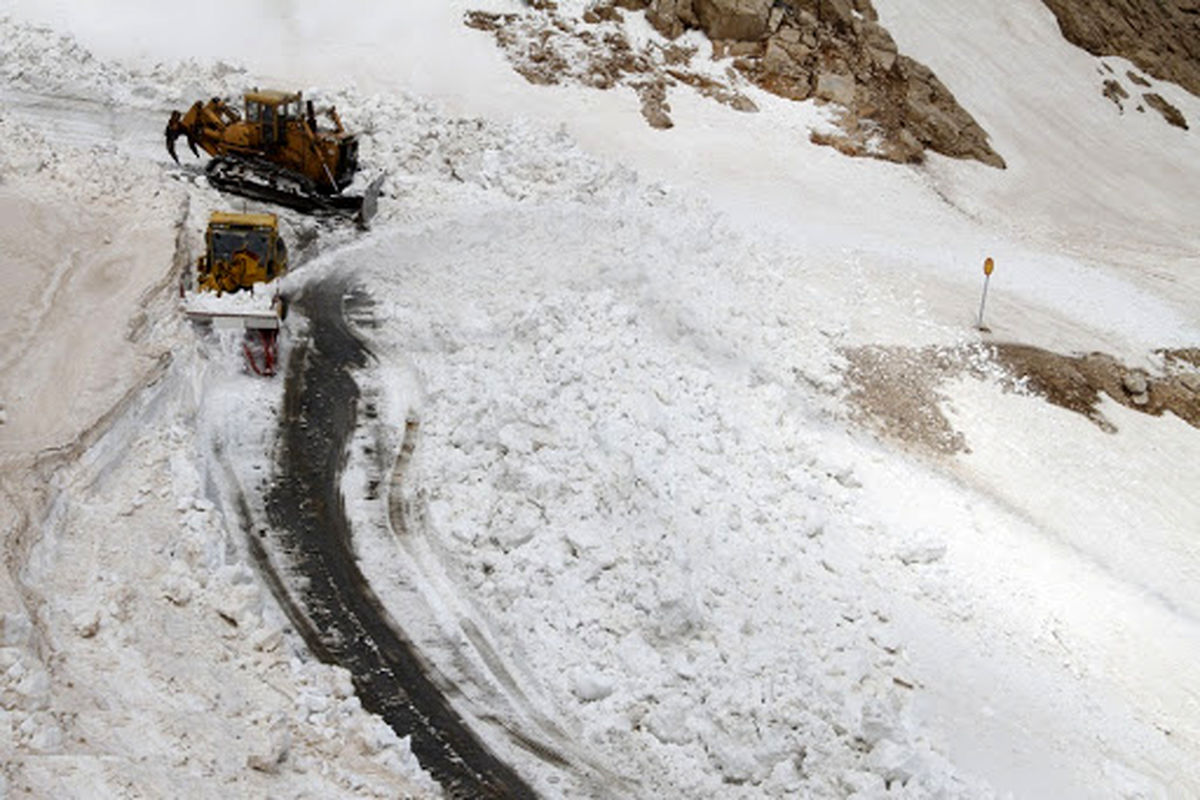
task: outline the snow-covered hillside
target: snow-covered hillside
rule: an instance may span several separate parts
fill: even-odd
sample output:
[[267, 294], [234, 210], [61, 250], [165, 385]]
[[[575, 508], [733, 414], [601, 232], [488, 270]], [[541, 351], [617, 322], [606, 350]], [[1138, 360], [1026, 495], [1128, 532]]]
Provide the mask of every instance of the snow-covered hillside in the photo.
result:
[[[830, 113], [740, 85], [760, 111], [742, 114], [678, 86], [670, 96], [674, 129], [647, 128], [633, 93], [525, 83], [485, 34], [461, 24], [467, 10], [519, 11], [516, 0], [375, 3], [352, 14], [314, 2], [211, 3], [186, 22], [162, 5], [122, 0], [103, 6], [2, 0], [0, 26], [0, 264], [14, 295], [0, 321], [0, 506], [7, 569], [0, 578], [0, 785], [14, 796], [438, 796], [404, 739], [362, 708], [347, 671], [317, 661], [276, 602], [248, 545], [248, 520], [276, 477], [283, 382], [241, 374], [237, 341], [199, 338], [180, 316], [176, 281], [181, 263], [197, 252], [208, 211], [230, 203], [160, 149], [169, 110], [253, 85], [303, 88], [333, 101], [361, 139], [366, 170], [389, 175], [377, 222], [366, 234], [282, 213], [298, 265], [285, 284], [297, 296], [333, 280], [354, 294], [346, 314], [373, 356], [357, 371], [359, 426], [347, 449], [342, 491], [362, 574], [478, 738], [545, 797], [1185, 797], [1200, 794], [1193, 765], [1200, 759], [1200, 431], [1171, 412], [1154, 417], [1102, 394], [1089, 417], [1042, 399], [989, 345], [1019, 342], [1049, 354], [1109, 353], [1122, 371], [1191, 386], [1198, 366], [1162, 354], [1200, 347], [1199, 146], [1195, 135], [1105, 99], [1104, 76], [1133, 66], [1071, 47], [1040, 1], [875, 2], [900, 49], [930, 66], [986, 131], [1007, 170], [932, 155], [922, 166], [853, 159], [809, 141]], [[975, 328], [984, 257], [995, 257], [984, 334]], [[1200, 99], [1157, 80], [1153, 89], [1197, 121]], [[934, 417], [956, 446], [932, 448], [914, 421]], [[289, 319], [283, 354], [309, 333], [300, 313]], [[657, 37], [638, 13], [628, 15], [631, 37]], [[875, 377], [862, 401], [861, 365]]]

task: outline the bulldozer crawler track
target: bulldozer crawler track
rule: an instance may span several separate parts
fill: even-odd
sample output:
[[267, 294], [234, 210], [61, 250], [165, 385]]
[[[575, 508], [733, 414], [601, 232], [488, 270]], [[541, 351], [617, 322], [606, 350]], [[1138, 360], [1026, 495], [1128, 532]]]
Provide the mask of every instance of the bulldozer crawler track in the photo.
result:
[[210, 183], [219, 190], [313, 214], [358, 214], [364, 201], [358, 196], [329, 194], [322, 191], [306, 178], [262, 160], [228, 155], [211, 159], [205, 171]]

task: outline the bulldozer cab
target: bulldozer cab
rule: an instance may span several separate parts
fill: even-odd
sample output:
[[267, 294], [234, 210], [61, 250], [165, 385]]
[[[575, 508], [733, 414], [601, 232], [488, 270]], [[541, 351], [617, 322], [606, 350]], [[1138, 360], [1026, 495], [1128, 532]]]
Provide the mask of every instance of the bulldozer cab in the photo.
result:
[[255, 284], [270, 281], [287, 271], [286, 245], [278, 233], [277, 217], [273, 214], [246, 214], [227, 212], [214, 212], [210, 219], [206, 235], [206, 255], [201, 257], [198, 267], [198, 289], [221, 293], [249, 289]]
[[248, 92], [245, 95], [245, 120], [260, 127], [262, 144], [268, 147], [275, 147], [284, 141], [289, 120], [301, 118], [302, 106], [300, 93], [291, 93], [269, 90]]

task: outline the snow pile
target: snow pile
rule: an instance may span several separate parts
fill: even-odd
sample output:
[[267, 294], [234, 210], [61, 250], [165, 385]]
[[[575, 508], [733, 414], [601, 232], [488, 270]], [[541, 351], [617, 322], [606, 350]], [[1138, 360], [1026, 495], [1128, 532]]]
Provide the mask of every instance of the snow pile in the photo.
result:
[[564, 130], [550, 131], [527, 120], [501, 126], [480, 118], [451, 118], [435, 103], [403, 94], [394, 97], [343, 90], [329, 93], [352, 130], [359, 131], [365, 173], [386, 173], [385, 190], [396, 202], [382, 202], [375, 227], [402, 221], [414, 222], [467, 203], [476, 203], [496, 192], [516, 201], [574, 200], [641, 190], [632, 171], [584, 157]]
[[185, 306], [188, 313], [198, 315], [222, 315], [269, 316], [275, 313], [275, 299], [278, 295], [279, 289], [277, 280], [256, 284], [246, 290], [219, 294], [208, 291], [191, 291], [187, 294]]
[[46, 28], [27, 26], [5, 16], [0, 18], [0, 33], [6, 45], [0, 56], [0, 74], [6, 87], [66, 95], [87, 96], [95, 93], [100, 86], [129, 85], [129, 73], [118, 66], [95, 59], [92, 54], [71, 37]]
[[[832, 795], [906, 784], [909, 792], [978, 796], [987, 789], [961, 780], [905, 713], [913, 681], [888, 621], [893, 613], [873, 562], [893, 560], [894, 542], [856, 524], [858, 483], [851, 465], [829, 457], [826, 425], [812, 418], [812, 375], [824, 376], [827, 392], [837, 385], [828, 340], [808, 318], [820, 298], [805, 297], [788, 264], [775, 266], [739, 235], [671, 200], [652, 204], [635, 196], [569, 203], [513, 205], [500, 199], [450, 220], [396, 234], [353, 259], [376, 300], [377, 327], [367, 331], [375, 353], [410, 353], [427, 395], [384, 414], [396, 426], [414, 412], [420, 419], [419, 445], [400, 489], [412, 514], [405, 536], [430, 536], [434, 551], [446, 549], [452, 583], [489, 619], [508, 659], [540, 678], [560, 721], [637, 794], [683, 793], [694, 797]], [[924, 540], [900, 554], [924, 547], [922, 561], [936, 561]]]
[[155, 209], [181, 199], [180, 195], [161, 199], [157, 196], [172, 184], [157, 166], [128, 157], [111, 146], [97, 144], [85, 149], [60, 149], [51, 139], [53, 132], [41, 130], [28, 123], [13, 119], [0, 119], [6, 143], [0, 154], [0, 178], [20, 184], [21, 191], [35, 195], [37, 200], [66, 200], [90, 204], [123, 207], [137, 203]]
[[187, 60], [157, 65], [149, 71], [132, 70], [110, 61], [98, 59], [72, 37], [47, 28], [27, 25], [6, 16], [0, 16], [0, 35], [6, 46], [0, 53], [0, 75], [5, 91], [17, 90], [129, 108], [160, 108], [167, 104], [191, 103], [214, 95], [237, 96], [247, 87], [248, 76], [245, 69], [218, 62]]

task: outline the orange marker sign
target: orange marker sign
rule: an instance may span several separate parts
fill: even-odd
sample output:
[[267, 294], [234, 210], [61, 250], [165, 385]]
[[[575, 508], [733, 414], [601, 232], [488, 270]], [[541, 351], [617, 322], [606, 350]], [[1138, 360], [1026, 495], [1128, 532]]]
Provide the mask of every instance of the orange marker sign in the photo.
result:
[[977, 328], [982, 331], [987, 331], [983, 321], [988, 285], [990, 281], [990, 276], [995, 268], [994, 260], [990, 257], [986, 257], [983, 268], [985, 279], [977, 323]]

